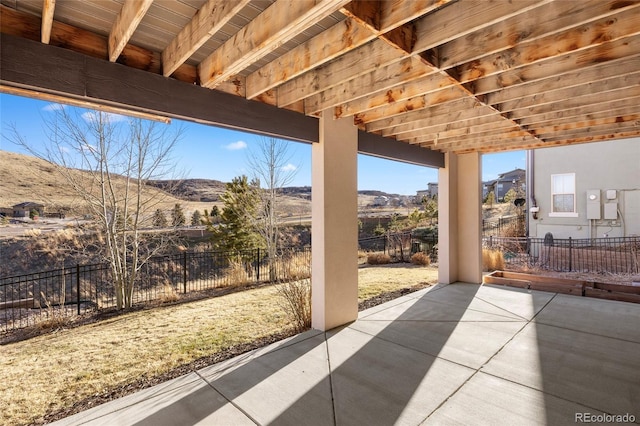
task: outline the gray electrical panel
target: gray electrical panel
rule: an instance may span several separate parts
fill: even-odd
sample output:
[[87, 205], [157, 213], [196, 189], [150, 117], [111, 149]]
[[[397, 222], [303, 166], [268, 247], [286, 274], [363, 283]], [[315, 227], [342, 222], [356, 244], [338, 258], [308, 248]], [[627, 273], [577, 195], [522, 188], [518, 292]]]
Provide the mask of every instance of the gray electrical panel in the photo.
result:
[[587, 206], [587, 219], [592, 219], [597, 220], [601, 219], [601, 201], [600, 194], [601, 196], [600, 190], [586, 190]]
[[616, 220], [617, 218], [617, 203], [615, 202], [609, 202], [604, 204], [604, 219], [609, 220]]

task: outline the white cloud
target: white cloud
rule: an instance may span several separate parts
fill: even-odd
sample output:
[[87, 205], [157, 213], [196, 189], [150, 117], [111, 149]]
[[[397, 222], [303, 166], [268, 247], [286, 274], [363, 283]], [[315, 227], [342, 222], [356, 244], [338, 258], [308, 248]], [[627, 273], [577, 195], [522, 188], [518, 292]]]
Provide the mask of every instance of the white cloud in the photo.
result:
[[50, 103], [43, 107], [42, 110], [45, 111], [49, 112], [58, 111], [63, 109], [66, 108], [66, 105], [61, 104], [57, 103]]
[[240, 150], [248, 148], [246, 142], [240, 140], [235, 142], [225, 145], [225, 149], [230, 150]]
[[284, 172], [292, 172], [298, 169], [297, 168], [294, 164], [289, 163], [288, 164], [282, 167], [281, 170]]
[[89, 123], [94, 122], [98, 120], [99, 114], [102, 114], [103, 118], [109, 123], [114, 123], [124, 121], [128, 118], [124, 116], [117, 114], [105, 112], [89, 111], [82, 114], [82, 118]]

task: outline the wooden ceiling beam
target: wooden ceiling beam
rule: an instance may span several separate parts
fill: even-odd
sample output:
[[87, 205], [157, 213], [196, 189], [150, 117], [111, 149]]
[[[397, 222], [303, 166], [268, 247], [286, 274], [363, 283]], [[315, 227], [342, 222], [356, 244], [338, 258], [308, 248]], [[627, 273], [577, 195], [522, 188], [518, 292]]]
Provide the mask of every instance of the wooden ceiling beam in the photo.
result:
[[453, 72], [459, 79], [460, 83], [467, 83], [480, 78], [500, 73], [523, 66], [543, 62], [550, 72], [558, 73], [554, 66], [553, 59], [591, 47], [602, 46], [604, 50], [600, 56], [611, 57], [608, 47], [613, 42], [640, 34], [640, 13], [630, 13], [626, 9], [625, 11], [554, 34], [531, 41], [519, 44], [510, 49], [485, 56], [480, 59], [452, 68]]
[[573, 86], [545, 92], [535, 93], [513, 100], [504, 102], [496, 105], [496, 108], [504, 113], [532, 107], [536, 107], [548, 104], [552, 104], [556, 105], [562, 101], [587, 94], [595, 95], [635, 86], [640, 86], [640, 68], [634, 72], [624, 75], [618, 76], [605, 80], [593, 81], [576, 86]]
[[573, 52], [554, 59], [548, 63], [541, 64], [537, 63], [527, 65], [475, 80], [464, 85], [471, 91], [477, 95], [500, 91], [510, 87], [563, 75], [567, 73], [583, 70], [609, 62], [614, 63], [640, 53], [640, 36], [633, 36], [602, 45], [598, 45], [582, 50]]
[[335, 117], [341, 117], [354, 115], [377, 109], [382, 117], [396, 115], [398, 110], [403, 112], [427, 107], [466, 96], [466, 94], [449, 79], [443, 78], [440, 73], [435, 73], [416, 80], [402, 83], [386, 90], [371, 94], [371, 95], [340, 104], [336, 108]]
[[551, 142], [556, 141], [560, 141], [566, 139], [574, 139], [579, 137], [603, 135], [610, 133], [629, 131], [636, 129], [640, 132], [640, 121], [636, 119], [625, 121], [616, 121], [613, 123], [606, 123], [580, 128], [575, 128], [564, 131], [549, 133], [541, 137], [543, 140]]
[[45, 44], [49, 44], [53, 22], [56, 0], [43, 0], [42, 18], [41, 27], [41, 42]]
[[357, 78], [375, 69], [381, 68], [406, 58], [400, 52], [391, 48], [384, 40], [377, 39], [337, 58], [328, 64], [319, 67], [298, 77], [288, 81], [278, 87], [278, 106], [284, 106], [316, 94], [323, 90], [331, 88], [351, 78]]
[[577, 69], [567, 73], [543, 79], [511, 86], [495, 92], [487, 94], [485, 98], [487, 103], [492, 105], [496, 105], [504, 102], [516, 100], [534, 94], [572, 87], [608, 79], [640, 70], [640, 54], [615, 61], [605, 63], [590, 67]]
[[640, 105], [640, 97], [631, 96], [624, 99], [615, 99], [588, 105], [583, 105], [558, 111], [547, 112], [529, 116], [518, 120], [519, 124], [530, 129], [534, 129], [538, 126], [548, 125], [557, 121], [562, 122], [579, 120], [583, 117], [589, 117], [593, 114], [628, 114], [638, 110], [638, 105]]
[[296, 35], [344, 6], [350, 0], [277, 0], [198, 65], [198, 72], [201, 84], [203, 87], [213, 88], [276, 49]]
[[108, 39], [108, 43], [109, 61], [115, 62], [121, 53], [154, 0], [125, 0], [125, 1], [111, 29]]
[[628, 115], [619, 115], [596, 119], [561, 124], [557, 124], [533, 129], [533, 133], [543, 138], [547, 137], [548, 135], [561, 134], [564, 132], [569, 132], [577, 129], [592, 128], [620, 123], [625, 123], [634, 122], [640, 126], [640, 114], [630, 114]]
[[477, 147], [485, 145], [507, 144], [511, 144], [517, 141], [521, 143], [540, 143], [541, 141], [525, 131], [515, 129], [508, 132], [501, 132], [494, 134], [475, 136], [469, 136], [465, 138], [460, 138], [454, 141], [442, 142], [438, 140], [434, 139], [430, 141], [425, 141], [416, 144], [422, 147], [447, 151], [451, 151], [459, 149], [464, 149], [473, 146]]
[[559, 126], [568, 124], [573, 125], [580, 122], [587, 122], [591, 120], [605, 119], [613, 117], [629, 115], [637, 112], [638, 99], [631, 98], [624, 101], [603, 103], [598, 105], [597, 111], [587, 111], [586, 107], [581, 109], [582, 114], [578, 116], [569, 116], [554, 118], [550, 117], [546, 120], [541, 120], [532, 124], [525, 124], [523, 120], [519, 121], [521, 125], [533, 131], [544, 127], [555, 126]]
[[445, 44], [438, 47], [440, 58], [439, 66], [443, 69], [451, 68], [511, 48], [515, 45], [533, 41], [542, 37], [548, 37], [559, 32], [636, 7], [637, 5], [631, 2], [624, 3], [617, 0], [605, 0], [607, 1], [585, 2], [564, 1], [548, 3], [543, 3], [529, 13], [516, 15], [500, 21], [490, 26], [479, 30], [465, 36], [456, 38]]
[[[102, 59], [108, 59], [108, 42], [107, 37], [54, 20], [51, 33], [50, 45], [60, 47], [92, 57]], [[0, 4], [0, 26], [3, 33], [20, 37], [30, 40], [40, 41], [40, 27], [41, 21], [39, 17], [28, 13], [18, 11]], [[156, 74], [161, 74], [161, 59], [160, 54], [131, 44], [127, 44], [117, 62], [126, 66]], [[182, 64], [172, 77], [178, 80], [190, 83], [196, 83], [196, 67], [186, 64]]]
[[468, 129], [459, 129], [455, 131], [430, 134], [425, 134], [417, 137], [407, 138], [401, 138], [413, 144], [421, 144], [433, 141], [437, 141], [437, 145], [438, 149], [445, 149], [472, 141], [479, 140], [484, 141], [488, 139], [492, 139], [511, 138], [515, 135], [530, 134], [521, 129], [513, 123], [506, 120], [501, 120], [500, 124], [495, 124], [494, 127], [484, 127], [482, 130], [478, 129], [471, 131]]
[[457, 38], [462, 37], [515, 15], [522, 14], [550, 0], [522, 0], [511, 2], [489, 2], [482, 0], [460, 0], [415, 22], [417, 39], [414, 49], [414, 53], [423, 52], [441, 45]]
[[[401, 85], [370, 97], [364, 97], [348, 103], [336, 106], [336, 117], [342, 117], [346, 115], [358, 115], [356, 119], [357, 123], [373, 121], [427, 108], [437, 105], [466, 97], [465, 93], [455, 86], [440, 88], [429, 90], [428, 81], [425, 79]], [[412, 92], [412, 87], [420, 87], [419, 92], [429, 91], [417, 96], [407, 98]], [[349, 114], [343, 114], [344, 109], [348, 110]]]
[[[283, 106], [320, 92], [320, 88], [328, 89], [346, 80], [356, 78], [378, 68], [390, 65], [404, 58], [404, 54], [412, 49], [413, 37], [413, 25], [409, 30], [405, 24], [409, 21], [440, 7], [452, 0], [435, 0], [403, 1], [396, 0], [380, 2], [351, 2], [342, 11], [350, 16], [344, 21], [343, 28], [337, 24], [335, 32], [331, 29], [302, 45], [296, 48], [249, 76], [248, 81], [252, 87], [248, 94], [249, 97], [267, 88], [281, 85], [278, 89], [278, 105]], [[362, 33], [361, 38], [350, 35], [346, 28], [358, 29], [365, 26], [370, 33]], [[380, 38], [368, 44], [375, 36]], [[389, 49], [386, 44], [399, 50]], [[331, 52], [337, 48], [339, 52]], [[327, 63], [336, 58], [335, 62]], [[350, 45], [344, 46], [347, 41]]]
[[[379, 119], [371, 122], [362, 122], [366, 127], [367, 131], [377, 132], [385, 129], [394, 128], [413, 130], [422, 123], [426, 121], [441, 119], [446, 123], [449, 117], [457, 116], [465, 111], [486, 110], [478, 101], [472, 98], [464, 98], [459, 100], [454, 101], [421, 110], [411, 111], [401, 115], [392, 117]], [[354, 122], [360, 123], [357, 115]], [[394, 129], [394, 133], [401, 130]]]
[[[350, 79], [342, 84], [323, 91], [304, 100], [305, 104], [305, 112], [309, 114], [313, 114], [369, 94], [388, 90], [397, 85], [424, 77], [437, 71], [432, 68], [426, 67], [424, 63], [415, 57], [409, 57], [383, 68], [374, 70], [355, 79]], [[442, 78], [436, 74], [432, 76], [435, 80]]]
[[557, 140], [546, 140], [542, 142], [524, 143], [518, 140], [512, 141], [500, 141], [493, 143], [488, 143], [476, 145], [472, 144], [466, 147], [458, 148], [452, 151], [459, 153], [475, 152], [488, 153], [512, 150], [533, 149], [548, 148], [558, 146], [565, 146], [593, 142], [630, 138], [636, 137], [640, 136], [640, 130], [628, 130], [617, 132], [607, 132], [600, 134], [590, 134], [587, 136], [581, 136], [569, 139]]
[[176, 36], [162, 52], [163, 75], [168, 77], [195, 52], [215, 34], [219, 32], [222, 28], [250, 2], [250, 0], [208, 0], [195, 14], [191, 20]]
[[574, 98], [566, 99], [561, 103], [557, 104], [544, 104], [511, 111], [507, 114], [514, 120], [520, 120], [535, 115], [552, 112], [558, 113], [564, 110], [582, 107], [586, 105], [595, 104], [602, 102], [621, 100], [627, 98], [637, 98], [640, 94], [640, 86], [633, 86], [602, 93], [590, 94], [590, 93], [580, 96], [576, 95]]
[[247, 76], [247, 98], [252, 99], [260, 94], [323, 64], [374, 39], [376, 35], [368, 30], [354, 19], [347, 18], [317, 36], [298, 46], [266, 65]]
[[443, 139], [491, 130], [494, 128], [504, 128], [516, 126], [514, 123], [496, 114], [492, 114], [459, 121], [446, 123], [422, 127], [423, 128], [405, 132], [392, 133], [388, 131], [382, 131], [382, 136], [393, 136], [407, 140], [418, 140], [428, 135], [437, 135]]

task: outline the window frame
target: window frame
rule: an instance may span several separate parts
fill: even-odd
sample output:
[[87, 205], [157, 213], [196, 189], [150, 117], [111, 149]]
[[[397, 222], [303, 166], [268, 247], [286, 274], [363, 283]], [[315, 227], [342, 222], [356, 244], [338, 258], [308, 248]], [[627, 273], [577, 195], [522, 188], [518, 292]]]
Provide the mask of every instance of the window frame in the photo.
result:
[[[550, 211], [548, 215], [550, 217], [578, 217], [579, 215], [577, 211], [577, 197], [576, 182], [575, 173], [559, 173], [555, 174], [551, 174], [551, 206]], [[557, 212], [553, 211], [555, 206], [554, 201], [554, 196], [557, 195], [569, 195], [569, 194], [573, 195], [573, 211], [569, 212]], [[554, 178], [559, 177], [564, 177], [567, 176], [571, 176], [573, 183], [573, 193], [558, 193], [554, 192]]]

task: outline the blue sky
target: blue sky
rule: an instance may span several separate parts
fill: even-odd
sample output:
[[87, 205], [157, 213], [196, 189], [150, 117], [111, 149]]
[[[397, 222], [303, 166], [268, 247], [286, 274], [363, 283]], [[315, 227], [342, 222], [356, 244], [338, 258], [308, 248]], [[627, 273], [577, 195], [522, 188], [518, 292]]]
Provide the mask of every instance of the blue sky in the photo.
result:
[[[256, 147], [260, 137], [256, 135], [198, 124], [173, 120], [171, 126], [182, 124], [184, 128], [183, 137], [173, 153], [180, 169], [185, 171], [186, 177], [215, 179], [229, 182], [233, 177], [248, 173], [247, 166], [247, 152]], [[437, 169], [416, 166], [362, 155], [358, 155], [358, 186], [360, 190], [380, 190], [385, 192], [412, 195], [418, 190], [425, 189], [428, 182], [437, 182]], [[50, 103], [12, 95], [0, 94], [1, 133], [7, 132], [8, 125], [14, 124], [20, 133], [28, 142], [36, 147], [47, 139], [43, 130], [43, 119], [55, 106]], [[525, 151], [515, 151], [506, 153], [483, 155], [483, 180], [495, 179], [498, 174], [525, 166]], [[290, 168], [297, 167], [297, 172], [291, 185], [302, 186], [311, 185], [311, 146], [306, 144], [291, 142], [290, 148], [291, 160]], [[0, 149], [13, 152], [26, 153], [23, 148], [0, 137]]]

